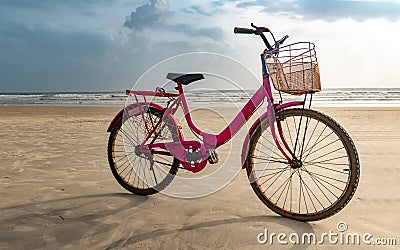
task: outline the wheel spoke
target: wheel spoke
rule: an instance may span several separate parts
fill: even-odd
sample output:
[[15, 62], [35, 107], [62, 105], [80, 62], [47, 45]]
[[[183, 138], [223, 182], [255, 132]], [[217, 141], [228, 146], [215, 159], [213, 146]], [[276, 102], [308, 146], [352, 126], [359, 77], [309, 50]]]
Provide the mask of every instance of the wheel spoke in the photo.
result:
[[290, 167], [286, 167], [278, 171], [271, 173], [263, 175], [260, 175], [258, 178], [260, 179], [265, 177], [272, 176], [270, 177], [259, 185], [262, 185], [271, 179], [275, 176], [279, 174], [278, 178], [285, 170], [286, 170]]
[[311, 162], [315, 163], [313, 164], [320, 163], [328, 164], [327, 162], [339, 159], [348, 158], [348, 156], [346, 155], [342, 155], [344, 156], [340, 156], [328, 159], [321, 161], [316, 162], [312, 161]]
[[[269, 180], [275, 177], [276, 176], [275, 180], [269, 184], [269, 186], [265, 189], [264, 193], [276, 182], [279, 178], [288, 168], [285, 168], [266, 180], [266, 181], [263, 182], [263, 184]], [[275, 175], [280, 174], [277, 176]]]
[[[268, 158], [258, 157], [252, 156], [253, 159], [263, 160], [267, 162], [267, 163], [272, 162], [287, 164], [287, 161], [283, 161], [272, 157]], [[259, 161], [258, 163], [260, 163]]]
[[306, 170], [304, 171], [306, 172], [322, 181], [323, 181], [333, 187], [337, 189], [342, 191], [343, 190], [339, 187], [338, 187], [331, 183], [326, 180], [327, 179], [340, 183], [346, 184], [347, 182], [340, 180], [324, 175], [313, 172]]
[[[335, 149], [329, 152], [317, 157], [312, 159], [312, 160], [309, 161], [313, 162], [315, 160], [322, 158], [326, 156], [334, 153], [342, 149], [344, 149], [344, 146], [341, 147], [336, 149]], [[347, 157], [347, 156], [348, 155], [344, 156]], [[334, 159], [336, 159], [335, 157]]]
[[[312, 149], [327, 137], [330, 135], [328, 135], [326, 136], [321, 139], [321, 137], [325, 131], [328, 127], [326, 124], [325, 126], [320, 133], [316, 140], [314, 144], [311, 148], [304, 151], [303, 153], [307, 152], [312, 151]], [[334, 131], [330, 132], [333, 133], [333, 132]], [[306, 155], [305, 159], [307, 157]]]
[[313, 138], [315, 132], [317, 127], [318, 127], [319, 123], [319, 121], [317, 121], [315, 126], [310, 136], [304, 149], [303, 155], [306, 151], [307, 153], [308, 146], [311, 140], [311, 138]]
[[275, 195], [282, 187], [283, 186], [282, 192], [280, 194], [275, 203], [276, 205], [279, 201], [279, 200], [290, 181], [292, 176], [289, 176], [276, 190], [271, 196], [272, 197], [276, 196]]
[[[319, 151], [333, 144], [334, 143], [339, 141], [340, 140], [339, 138], [335, 140], [315, 150], [309, 153], [307, 156], [314, 154]], [[306, 159], [305, 157], [304, 160]]]
[[287, 121], [286, 119], [285, 122], [287, 128], [287, 132], [288, 132], [291, 144], [291, 145], [294, 149], [294, 145], [291, 134]]
[[[336, 169], [334, 169], [320, 165], [321, 164], [312, 163], [308, 162], [307, 165], [312, 166], [317, 166], [317, 167], [325, 169], [331, 171], [342, 174], [344, 174], [348, 175], [348, 173], [343, 171], [340, 171]], [[305, 162], [304, 164], [306, 164]], [[347, 164], [346, 166], [348, 166]]]
[[[306, 151], [310, 152], [304, 157], [304, 159], [308, 159], [307, 158], [310, 154], [316, 145], [317, 145], [323, 141], [327, 138], [334, 133], [333, 130], [332, 132], [325, 136], [321, 139], [318, 139], [314, 145], [308, 150]], [[323, 131], [327, 128], [326, 126]]]
[[[291, 171], [290, 177], [287, 179], [289, 180], [288, 187], [285, 197], [282, 208], [285, 208], [285, 206], [289, 192], [289, 189], [292, 193], [292, 177], [294, 173], [294, 170], [293, 172], [291, 168], [290, 172]], [[290, 198], [290, 210], [288, 211], [291, 211], [291, 207], [292, 203]]]

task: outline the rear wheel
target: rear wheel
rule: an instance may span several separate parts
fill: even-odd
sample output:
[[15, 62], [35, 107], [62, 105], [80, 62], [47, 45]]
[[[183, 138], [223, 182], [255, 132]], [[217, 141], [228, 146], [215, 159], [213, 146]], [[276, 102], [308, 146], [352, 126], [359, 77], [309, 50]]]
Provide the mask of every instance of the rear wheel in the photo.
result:
[[[178, 159], [171, 155], [163, 155], [147, 153], [138, 153], [138, 146], [148, 136], [148, 131], [156, 128], [156, 132], [146, 141], [149, 143], [163, 143], [179, 140], [177, 127], [175, 123], [167, 117], [162, 118], [162, 112], [156, 108], [143, 105], [142, 107], [144, 119], [146, 120], [147, 128], [140, 112], [137, 112], [137, 106], [127, 109], [118, 117], [116, 122], [110, 133], [108, 144], [108, 158], [111, 170], [118, 183], [127, 190], [138, 195], [150, 195], [158, 192], [165, 188], [173, 179], [178, 169], [180, 163]], [[162, 120], [159, 126], [155, 126]]]
[[267, 152], [266, 148], [273, 148], [274, 144], [268, 125], [267, 118], [260, 122], [252, 132], [250, 139], [250, 147], [246, 160], [247, 173], [253, 189], [262, 202], [275, 212], [285, 217], [302, 221], [310, 221], [323, 219], [333, 215], [342, 209], [351, 199], [355, 192], [359, 181], [360, 167], [358, 155], [354, 144], [349, 136], [343, 128], [331, 118], [319, 112], [305, 109], [288, 109], [276, 113], [276, 123], [280, 124], [289, 147], [296, 156], [289, 162], [278, 149], [274, 148], [271, 157], [271, 151]]

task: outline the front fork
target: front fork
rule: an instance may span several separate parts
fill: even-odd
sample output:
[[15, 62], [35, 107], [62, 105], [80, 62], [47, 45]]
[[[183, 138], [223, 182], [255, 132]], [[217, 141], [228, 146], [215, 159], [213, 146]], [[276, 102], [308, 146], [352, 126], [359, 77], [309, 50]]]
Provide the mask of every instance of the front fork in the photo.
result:
[[[279, 120], [276, 120], [275, 113], [276, 111], [280, 110], [280, 105], [275, 105], [271, 102], [273, 101], [268, 100], [268, 105], [267, 109], [269, 126], [276, 146], [286, 159], [290, 165], [294, 168], [295, 168], [299, 165], [299, 161], [296, 157], [294, 152], [292, 151], [287, 142], [284, 135], [281, 123]], [[285, 105], [285, 107], [292, 106], [302, 105], [304, 103], [302, 102], [293, 102]], [[275, 124], [275, 120], [276, 122], [276, 126], [278, 130], [278, 134], [276, 133]], [[281, 141], [284, 147], [284, 149], [281, 144], [281, 143]], [[279, 139], [278, 137], [279, 134]]]

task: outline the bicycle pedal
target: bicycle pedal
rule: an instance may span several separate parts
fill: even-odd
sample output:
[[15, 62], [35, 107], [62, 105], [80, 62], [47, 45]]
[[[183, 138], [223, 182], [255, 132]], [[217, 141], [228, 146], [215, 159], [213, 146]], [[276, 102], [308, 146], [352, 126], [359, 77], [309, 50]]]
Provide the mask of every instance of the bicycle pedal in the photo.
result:
[[218, 154], [214, 151], [216, 150], [209, 150], [208, 153], [208, 160], [210, 164], [214, 164], [218, 163], [219, 159], [218, 158]]

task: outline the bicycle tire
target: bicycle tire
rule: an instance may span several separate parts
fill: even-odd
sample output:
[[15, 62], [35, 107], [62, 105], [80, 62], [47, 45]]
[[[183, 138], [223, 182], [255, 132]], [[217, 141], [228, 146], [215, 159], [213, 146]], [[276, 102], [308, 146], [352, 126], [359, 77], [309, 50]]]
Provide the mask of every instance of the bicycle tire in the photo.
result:
[[[141, 113], [134, 116], [128, 116], [127, 112], [123, 112], [116, 118], [117, 121], [111, 129], [108, 142], [108, 159], [111, 171], [113, 175], [119, 184], [128, 191], [137, 195], [145, 196], [157, 193], [169, 185], [177, 173], [180, 162], [177, 158], [170, 156], [171, 160], [165, 158], [165, 156], [161, 157], [169, 166], [162, 170], [158, 168], [158, 173], [154, 170], [155, 161], [152, 166], [148, 167], [144, 164], [151, 162], [150, 160], [135, 155], [134, 148], [138, 143], [124, 130], [123, 125], [133, 121], [131, 119], [135, 119], [140, 123], [126, 126], [130, 133], [129, 134], [139, 134], [141, 129], [143, 133], [145, 129], [140, 127]], [[144, 115], [149, 117], [152, 116], [157, 119], [164, 119], [163, 131], [155, 138], [155, 142], [160, 139], [163, 140], [168, 139], [174, 141], [179, 141], [177, 126], [172, 120], [167, 117], [162, 118], [162, 112], [156, 108], [143, 105], [141, 109], [146, 110]], [[124, 173], [126, 169], [129, 169], [129, 179]], [[165, 132], [170, 133], [169, 138], [161, 133]], [[162, 181], [159, 182], [156, 175], [161, 175]], [[133, 171], [135, 175], [133, 181], [130, 181]], [[149, 179], [146, 178], [146, 170], [152, 171], [148, 173]], [[121, 153], [121, 157], [117, 158], [117, 153]], [[118, 143], [123, 145], [116, 146]], [[135, 185], [137, 176], [138, 181]], [[126, 168], [121, 170], [122, 167]], [[138, 131], [134, 131], [136, 128]], [[160, 163], [158, 165], [164, 165]]]
[[[287, 162], [285, 167], [282, 160], [275, 160], [281, 152], [275, 147], [274, 154], [267, 163], [263, 173], [257, 174], [257, 160], [262, 158], [256, 156], [260, 138], [264, 138], [263, 134], [269, 132], [267, 116], [260, 120], [250, 135], [250, 145], [245, 164], [248, 176], [254, 191], [260, 200], [270, 209], [281, 216], [300, 221], [314, 221], [328, 218], [343, 209], [349, 202], [353, 196], [358, 186], [360, 174], [360, 164], [356, 147], [348, 134], [335, 120], [324, 114], [313, 110], [292, 108], [276, 112], [276, 121], [287, 127], [284, 137], [291, 137], [289, 143], [292, 150], [298, 145], [295, 154], [303, 157], [305, 151], [307, 155], [301, 165], [294, 168]], [[292, 122], [297, 131], [302, 129], [300, 121], [296, 127], [296, 118], [299, 122], [301, 117], [303, 117], [304, 130], [307, 131], [305, 124], [310, 128], [309, 133], [305, 132], [296, 137], [301, 139], [304, 135], [304, 140], [294, 144], [294, 134], [289, 135]], [[307, 156], [320, 152], [322, 156], [307, 161]], [[336, 150], [328, 151], [330, 146], [339, 144], [343, 146]], [[277, 186], [276, 192], [268, 191], [272, 186]], [[319, 135], [318, 140], [316, 131], [321, 123], [323, 128], [318, 130]], [[320, 144], [324, 139], [321, 138], [329, 138], [328, 143]], [[309, 146], [310, 142], [314, 142], [314, 146], [310, 150]], [[341, 152], [346, 155], [333, 157]], [[274, 184], [279, 181], [283, 182], [279, 186]], [[277, 165], [282, 165], [281, 169], [273, 167]], [[292, 193], [297, 191], [298, 199]], [[265, 182], [261, 177], [268, 178]], [[331, 129], [331, 133], [324, 132]], [[330, 174], [321, 174], [322, 171]], [[329, 204], [325, 205], [324, 199]], [[330, 198], [336, 200], [331, 202]], [[345, 164], [349, 168], [344, 168]], [[327, 159], [323, 157], [331, 157]]]

